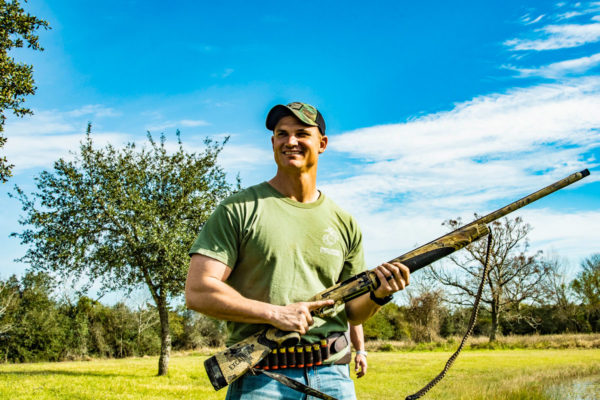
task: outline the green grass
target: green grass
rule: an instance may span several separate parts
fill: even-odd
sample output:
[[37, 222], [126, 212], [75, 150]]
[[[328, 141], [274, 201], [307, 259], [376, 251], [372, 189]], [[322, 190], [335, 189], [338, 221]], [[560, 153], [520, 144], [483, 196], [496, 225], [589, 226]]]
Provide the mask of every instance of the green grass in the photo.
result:
[[[581, 378], [597, 380], [600, 375], [600, 351], [592, 349], [588, 350], [488, 350], [468, 351], [462, 352], [445, 378], [428, 394], [427, 398], [438, 399], [552, 399], [544, 394], [550, 387]], [[406, 352], [402, 353], [370, 353], [369, 358], [369, 369], [367, 375], [356, 382], [357, 394], [360, 399], [375, 399], [402, 398], [417, 391], [441, 371], [450, 353], [430, 352]]]
[[[156, 377], [157, 357], [72, 362], [0, 365], [0, 399], [64, 399], [68, 400], [101, 399], [224, 399], [225, 389], [219, 392], [213, 390], [204, 372], [203, 363], [206, 356], [197, 354], [171, 356], [169, 377]], [[444, 380], [430, 392], [426, 398], [435, 399], [557, 399], [562, 397], [547, 389], [554, 385], [580, 378], [598, 381], [600, 374], [600, 352], [596, 349], [564, 349], [560, 350], [475, 350], [463, 352]], [[401, 399], [419, 389], [440, 371], [450, 353], [438, 352], [414, 352], [370, 352], [368, 374], [356, 382], [358, 399]]]

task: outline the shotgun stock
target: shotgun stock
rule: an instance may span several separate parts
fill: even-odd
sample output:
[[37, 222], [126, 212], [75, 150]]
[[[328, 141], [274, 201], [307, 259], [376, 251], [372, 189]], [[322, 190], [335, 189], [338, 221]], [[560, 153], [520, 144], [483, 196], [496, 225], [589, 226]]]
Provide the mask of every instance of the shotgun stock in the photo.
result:
[[[389, 262], [400, 262], [407, 266], [412, 273], [464, 247], [489, 233], [487, 224], [500, 218], [520, 208], [567, 186], [589, 175], [589, 171], [586, 169], [569, 176], [487, 215], [392, 260]], [[207, 359], [205, 363], [207, 374], [215, 390], [221, 389], [246, 373], [263, 358], [279, 345], [299, 342], [301, 336], [295, 332], [285, 332], [275, 328], [268, 328], [250, 336], [242, 341]], [[313, 315], [320, 316], [326, 316], [335, 313], [336, 307], [377, 288], [380, 284], [374, 270], [368, 270], [356, 275], [317, 294], [307, 301], [312, 301], [328, 299], [334, 300], [336, 304], [313, 311]]]

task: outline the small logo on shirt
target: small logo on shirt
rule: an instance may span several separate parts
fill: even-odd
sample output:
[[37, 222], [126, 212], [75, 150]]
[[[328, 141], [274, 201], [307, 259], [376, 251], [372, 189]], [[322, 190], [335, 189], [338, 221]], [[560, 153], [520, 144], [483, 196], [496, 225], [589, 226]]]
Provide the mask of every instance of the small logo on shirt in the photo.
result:
[[341, 251], [337, 249], [332, 249], [324, 247], [320, 247], [320, 251], [322, 254], [326, 254], [334, 256], [341, 257], [342, 255]]
[[341, 257], [342, 253], [340, 250], [332, 248], [337, 243], [338, 239], [338, 235], [334, 228], [326, 228], [322, 237], [322, 240], [325, 246], [320, 246], [320, 251], [322, 254], [326, 254], [334, 256]]
[[326, 246], [334, 246], [338, 239], [336, 232], [332, 227], [325, 229], [325, 232], [322, 238], [323, 241]]

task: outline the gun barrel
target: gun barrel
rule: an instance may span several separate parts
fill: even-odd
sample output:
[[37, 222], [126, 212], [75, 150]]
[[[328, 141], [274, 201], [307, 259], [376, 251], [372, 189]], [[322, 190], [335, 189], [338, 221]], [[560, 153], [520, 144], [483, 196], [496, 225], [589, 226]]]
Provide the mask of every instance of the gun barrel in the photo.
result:
[[486, 224], [498, 219], [510, 213], [565, 187], [572, 184], [591, 174], [587, 168], [581, 171], [574, 173], [548, 186], [518, 200], [502, 208], [480, 218], [468, 224], [467, 226], [478, 224]]
[[412, 273], [461, 248], [487, 234], [485, 225], [552, 193], [578, 181], [591, 174], [587, 168], [582, 171], [577, 172], [506, 206], [474, 221], [456, 230], [438, 238], [420, 247], [391, 260], [390, 262], [402, 262], [409, 268]]

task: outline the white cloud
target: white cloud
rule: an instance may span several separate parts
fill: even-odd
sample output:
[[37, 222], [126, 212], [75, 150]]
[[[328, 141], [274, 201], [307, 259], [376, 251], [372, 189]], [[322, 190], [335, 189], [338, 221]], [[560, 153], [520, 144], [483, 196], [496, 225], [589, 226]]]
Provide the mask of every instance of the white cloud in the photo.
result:
[[226, 78], [232, 74], [235, 70], [232, 68], [226, 68], [221, 72], [217, 73], [213, 73], [212, 72], [211, 77], [216, 78], [222, 78], [222, 79]]
[[5, 130], [9, 137], [28, 135], [40, 135], [81, 132], [85, 132], [88, 121], [98, 119], [105, 117], [114, 117], [122, 115], [113, 109], [105, 107], [101, 105], [86, 105], [76, 109], [67, 111], [55, 110], [33, 110], [34, 114], [20, 118], [10, 115], [7, 119], [5, 126]]
[[[582, 259], [600, 250], [597, 245], [600, 241], [600, 232], [597, 228], [600, 224], [600, 212], [596, 211], [576, 212], [564, 212], [548, 209], [531, 209], [525, 208], [513, 213], [511, 217], [519, 215], [534, 228], [528, 236], [531, 251], [543, 250], [545, 252], [555, 249], [557, 253], [568, 258], [572, 265], [578, 265]], [[384, 261], [394, 258], [447, 233], [448, 229], [440, 224], [445, 220], [459, 214], [433, 217], [426, 214], [422, 215], [407, 215], [401, 207], [383, 212], [367, 215], [362, 215], [357, 218], [362, 230], [367, 261], [370, 266], [374, 266]], [[473, 214], [463, 213], [463, 222], [469, 222], [473, 220]]]
[[78, 109], [70, 111], [65, 113], [66, 116], [73, 117], [79, 117], [87, 115], [92, 115], [96, 117], [114, 117], [119, 116], [122, 114], [111, 108], [108, 108], [102, 105], [86, 105]]
[[525, 14], [520, 20], [522, 24], [529, 25], [534, 24], [540, 21], [546, 15], [542, 14], [537, 17], [533, 19], [532, 18], [530, 15], [531, 14]]
[[[408, 250], [445, 232], [440, 222], [460, 215], [466, 222], [473, 218], [472, 212], [487, 213], [577, 171], [599, 165], [593, 154], [600, 150], [600, 76], [513, 90], [507, 93], [482, 96], [455, 106], [452, 110], [419, 117], [402, 124], [383, 125], [360, 129], [330, 137], [328, 151], [343, 152], [347, 158], [361, 159], [359, 163], [349, 164], [347, 175], [327, 181], [320, 187], [344, 208], [357, 217], [363, 229], [369, 261], [379, 261], [399, 255], [398, 249]], [[561, 250], [573, 247], [573, 255], [588, 252], [598, 243], [598, 232], [586, 237], [587, 232], [596, 228], [600, 219], [600, 212], [563, 217], [560, 211], [548, 210], [525, 214], [537, 231], [532, 237], [532, 245], [553, 246]], [[600, 180], [598, 174], [594, 174], [565, 190], [571, 190], [583, 184]], [[579, 232], [575, 232], [577, 225], [587, 225]], [[562, 228], [551, 230], [552, 223]], [[561, 227], [570, 223], [568, 230]]]
[[520, 77], [540, 76], [547, 78], [560, 78], [569, 75], [584, 73], [600, 64], [600, 52], [589, 56], [557, 62], [536, 68], [520, 68], [512, 66], [505, 66], [505, 68], [518, 72]]
[[257, 166], [270, 165], [274, 163], [272, 151], [250, 145], [239, 145], [228, 143], [224, 148], [219, 157], [219, 164], [225, 168], [232, 171], [237, 171], [246, 170]]
[[558, 15], [557, 18], [559, 20], [569, 19], [572, 18], [583, 15], [583, 13], [582, 12], [574, 11], [569, 11], [571, 12], [566, 12]]
[[206, 126], [210, 124], [203, 120], [182, 120], [178, 122], [184, 127], [191, 127]]
[[535, 33], [543, 37], [534, 39], [520, 39], [518, 38], [505, 41], [504, 45], [515, 51], [533, 50], [538, 51], [551, 50], [581, 46], [588, 43], [597, 42], [600, 38], [600, 23], [593, 23], [589, 24], [579, 24], [551, 25], [535, 30]]
[[600, 211], [568, 212], [563, 212], [559, 210], [545, 209], [523, 209], [521, 214], [525, 221], [531, 224], [534, 229], [529, 235], [532, 248], [548, 249], [555, 248], [560, 254], [560, 249], [569, 249], [570, 258], [577, 264], [583, 258], [600, 251], [600, 230], [596, 228], [600, 225]]
[[[5, 147], [8, 160], [15, 165], [15, 173], [19, 173], [21, 170], [31, 168], [48, 168], [52, 166], [54, 162], [60, 158], [71, 159], [72, 155], [68, 152], [77, 151], [81, 142], [85, 137], [84, 132], [76, 134], [38, 135], [22, 136], [17, 136], [9, 138]], [[95, 132], [92, 137], [96, 146], [104, 146], [109, 143], [114, 144], [127, 142], [129, 136], [123, 133], [101, 132]]]
[[182, 119], [184, 120], [172, 121], [164, 121], [166, 122], [146, 126], [146, 130], [153, 132], [159, 132], [163, 131], [167, 129], [182, 127], [190, 127], [209, 126], [210, 124], [203, 120], [194, 120]]
[[[90, 119], [98, 120], [107, 117], [114, 117], [122, 115], [113, 109], [100, 105], [86, 105], [77, 109], [64, 111], [58, 110], [35, 110], [33, 115], [22, 118], [11, 117], [6, 121], [5, 132], [8, 139], [3, 149], [4, 154], [10, 162], [15, 165], [14, 173], [17, 174], [26, 169], [33, 168], [50, 168], [57, 159], [62, 158], [69, 159], [73, 157], [69, 152], [78, 150], [80, 143], [85, 137], [87, 125]], [[109, 143], [119, 145], [131, 140], [131, 136], [125, 133], [105, 131], [96, 128], [93, 133], [93, 139], [97, 146], [103, 146]]]

